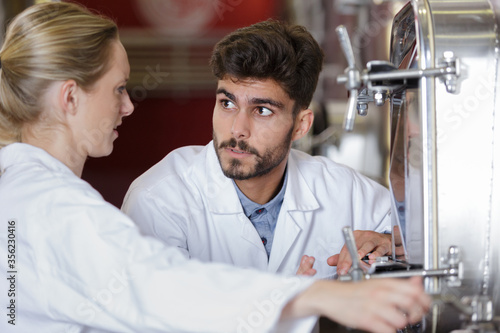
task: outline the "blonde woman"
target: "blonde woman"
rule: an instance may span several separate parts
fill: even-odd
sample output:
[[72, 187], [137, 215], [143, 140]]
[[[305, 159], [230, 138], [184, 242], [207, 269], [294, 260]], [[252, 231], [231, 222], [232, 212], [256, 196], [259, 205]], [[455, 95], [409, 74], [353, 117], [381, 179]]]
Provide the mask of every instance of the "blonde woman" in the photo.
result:
[[370, 281], [354, 285], [324, 281], [314, 282], [307, 278], [276, 276], [218, 264], [204, 264], [185, 258], [177, 249], [166, 247], [157, 241], [141, 236], [132, 221], [100, 196], [91, 186], [80, 178], [86, 158], [110, 155], [122, 120], [134, 111], [125, 87], [130, 71], [126, 53], [119, 39], [116, 25], [112, 21], [96, 15], [77, 5], [60, 2], [32, 6], [19, 15], [9, 26], [0, 54], [0, 241], [1, 254], [0, 269], [6, 278], [0, 279], [1, 301], [4, 311], [0, 324], [0, 332], [264, 332], [282, 328], [288, 332], [306, 330], [320, 314], [344, 324], [376, 332], [386, 332], [420, 319], [429, 307], [429, 299], [424, 293], [420, 281]]

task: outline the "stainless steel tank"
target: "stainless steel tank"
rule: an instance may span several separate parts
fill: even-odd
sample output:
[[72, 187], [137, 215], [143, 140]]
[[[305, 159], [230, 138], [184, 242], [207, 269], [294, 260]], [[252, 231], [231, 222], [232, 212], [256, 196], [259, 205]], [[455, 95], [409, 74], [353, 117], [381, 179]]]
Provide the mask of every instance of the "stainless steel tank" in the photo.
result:
[[[391, 108], [390, 124], [391, 136], [391, 150], [389, 180], [393, 203], [393, 238], [395, 244], [404, 243], [405, 255], [400, 258], [392, 258], [398, 269], [378, 275], [424, 276], [427, 291], [434, 295], [435, 305], [418, 330], [430, 332], [449, 332], [456, 330], [475, 332], [500, 332], [500, 142], [498, 1], [477, 0], [473, 1], [419, 0], [410, 2], [394, 17], [391, 40], [390, 61], [371, 61], [362, 72], [352, 60], [345, 74], [337, 79], [350, 91], [351, 97], [345, 123], [347, 129], [351, 129], [356, 112], [366, 113], [370, 101], [380, 105], [389, 100]], [[351, 57], [346, 34], [339, 28], [339, 36], [347, 57]]]

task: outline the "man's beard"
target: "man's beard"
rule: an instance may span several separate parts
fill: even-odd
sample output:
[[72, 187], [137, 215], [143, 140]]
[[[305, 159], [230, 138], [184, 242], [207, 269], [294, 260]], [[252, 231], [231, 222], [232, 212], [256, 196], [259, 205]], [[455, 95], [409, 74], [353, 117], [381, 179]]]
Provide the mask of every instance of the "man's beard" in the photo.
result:
[[[293, 126], [282, 142], [275, 146], [267, 149], [262, 156], [255, 148], [248, 145], [247, 141], [237, 141], [234, 137], [219, 144], [214, 133], [213, 134], [214, 146], [223, 172], [226, 177], [236, 180], [245, 180], [267, 174], [281, 163], [288, 155], [292, 140]], [[252, 170], [244, 171], [242, 163], [239, 159], [231, 159], [229, 162], [229, 166], [225, 168], [221, 160], [220, 151], [226, 148], [237, 148], [245, 152], [253, 154], [256, 158], [256, 162]]]

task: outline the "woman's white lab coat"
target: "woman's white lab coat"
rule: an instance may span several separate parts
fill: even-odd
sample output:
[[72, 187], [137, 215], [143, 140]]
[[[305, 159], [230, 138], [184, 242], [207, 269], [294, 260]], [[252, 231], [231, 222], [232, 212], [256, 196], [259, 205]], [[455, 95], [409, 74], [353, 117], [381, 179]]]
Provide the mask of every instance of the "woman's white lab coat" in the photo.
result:
[[380, 232], [390, 232], [390, 202], [388, 190], [351, 169], [324, 157], [314, 156], [292, 149], [287, 166], [288, 177], [284, 199], [279, 215], [269, 261], [261, 240], [250, 220], [245, 216], [232, 180], [224, 176], [211, 141], [207, 146], [190, 146], [175, 150], [133, 182], [127, 194], [122, 209], [137, 223], [144, 234], [151, 235], [183, 250], [186, 255], [205, 261], [221, 262], [244, 267], [254, 267], [264, 271], [296, 274], [302, 255], [314, 256], [316, 260], [314, 266], [317, 271], [316, 278], [332, 277], [337, 269], [327, 265], [326, 260], [329, 256], [339, 253], [344, 243], [341, 227], [350, 226], [355, 230], [374, 230]]
[[[280, 310], [289, 299], [309, 285], [311, 280], [280, 277], [218, 264], [204, 264], [194, 260], [187, 260], [178, 250], [166, 247], [159, 241], [141, 236], [130, 219], [103, 199], [89, 184], [77, 177], [63, 164], [42, 150], [26, 144], [16, 143], [0, 149], [0, 245], [2, 256], [0, 267], [4, 277], [0, 279], [1, 301], [4, 312], [0, 324], [0, 332], [139, 332], [252, 332], [270, 331], [279, 318]], [[13, 254], [13, 261], [7, 262], [7, 254]]]

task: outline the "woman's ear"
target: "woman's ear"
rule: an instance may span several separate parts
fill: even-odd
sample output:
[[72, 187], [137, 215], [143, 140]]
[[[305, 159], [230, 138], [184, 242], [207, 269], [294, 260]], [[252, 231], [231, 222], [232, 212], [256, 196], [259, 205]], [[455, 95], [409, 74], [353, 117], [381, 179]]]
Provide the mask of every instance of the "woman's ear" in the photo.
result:
[[314, 119], [314, 115], [311, 109], [305, 109], [300, 111], [298, 115], [296, 117], [295, 125], [292, 137], [292, 141], [294, 141], [300, 139], [306, 135], [311, 127]]
[[66, 80], [62, 85], [59, 92], [59, 103], [61, 108], [64, 112], [72, 115], [76, 114], [79, 102], [79, 98], [78, 94], [80, 89], [77, 84], [74, 80]]

